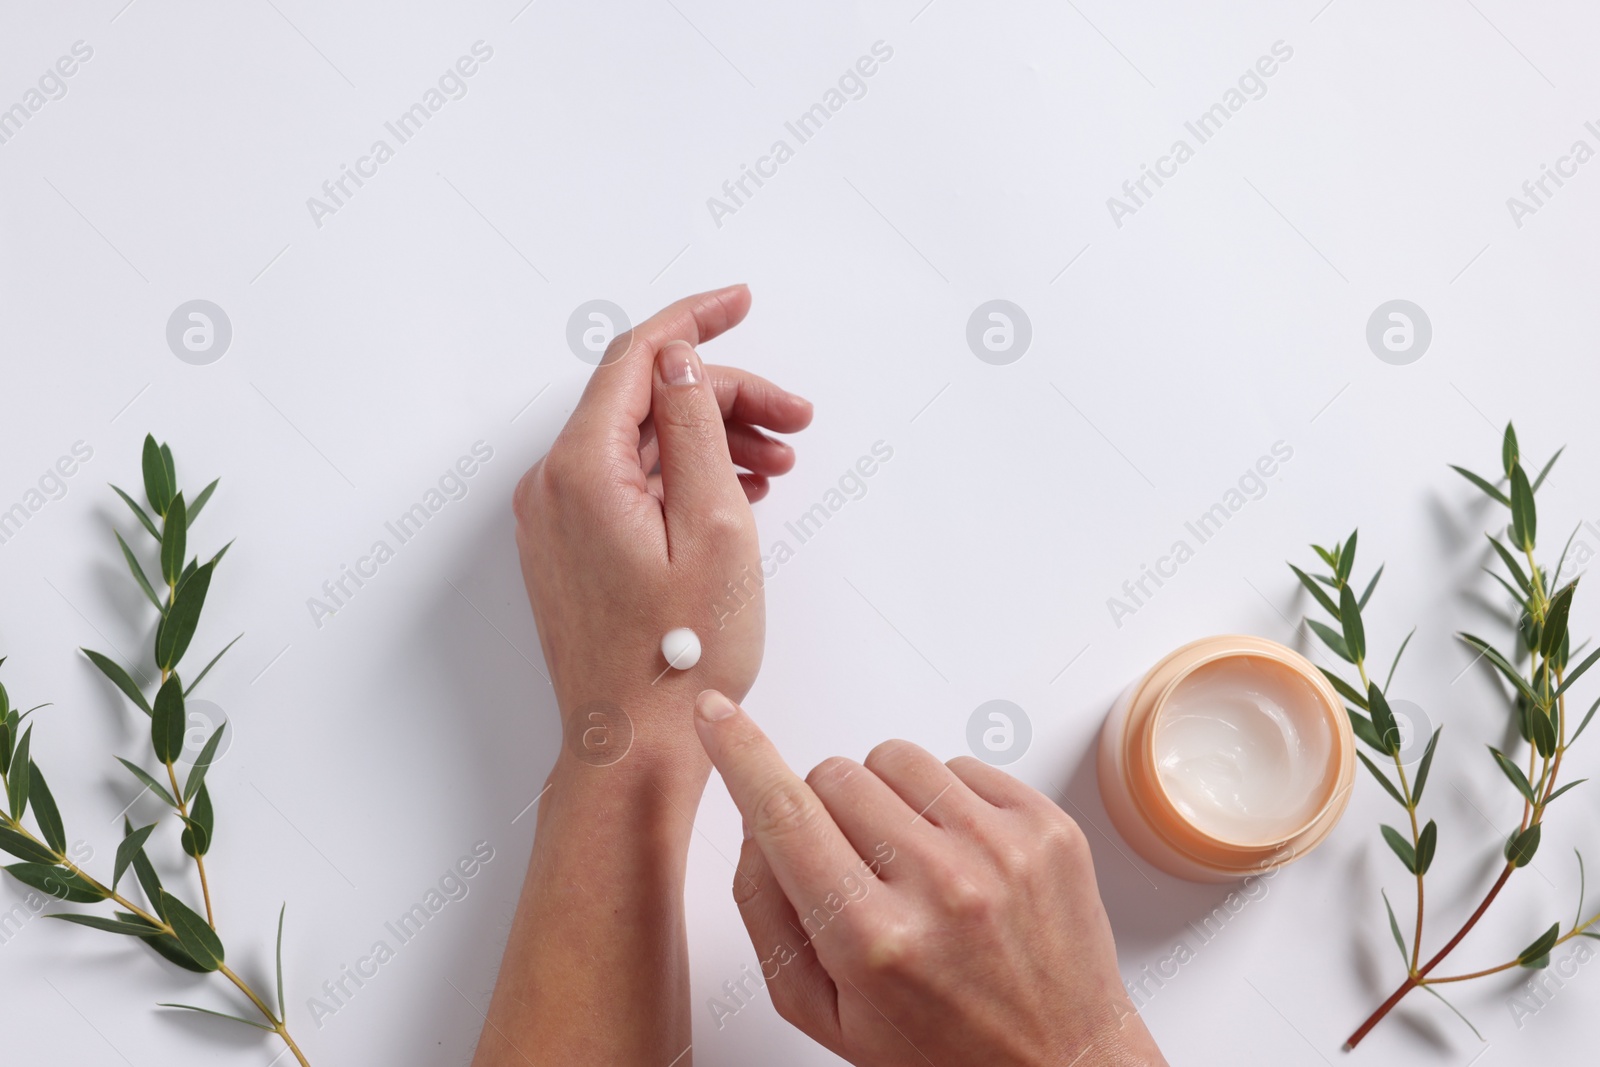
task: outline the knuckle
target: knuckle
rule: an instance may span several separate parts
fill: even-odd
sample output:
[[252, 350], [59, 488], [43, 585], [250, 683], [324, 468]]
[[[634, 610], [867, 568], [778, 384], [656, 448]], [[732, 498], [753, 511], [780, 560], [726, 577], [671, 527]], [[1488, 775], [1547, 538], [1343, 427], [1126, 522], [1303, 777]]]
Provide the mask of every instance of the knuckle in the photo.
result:
[[760, 794], [753, 808], [752, 827], [755, 832], [769, 838], [791, 837], [812, 825], [816, 818], [816, 804], [810, 795], [807, 787], [797, 781], [785, 779], [768, 786]]
[[1004, 841], [994, 846], [992, 853], [992, 860], [1001, 877], [1009, 884], [1025, 880], [1032, 874], [1037, 865], [1036, 850], [1013, 841]]
[[909, 925], [902, 923], [881, 923], [869, 928], [861, 929], [858, 935], [861, 966], [868, 974], [885, 977], [903, 977], [916, 972], [923, 950], [920, 946], [925, 942]]
[[575, 457], [570, 447], [558, 437], [548, 453], [536, 466], [537, 476], [535, 482], [538, 497], [556, 496], [569, 491], [576, 481]]
[[826, 789], [840, 785], [854, 773], [856, 766], [852, 761], [840, 756], [832, 756], [822, 761], [811, 770], [806, 778], [806, 783], [815, 790]]
[[546, 459], [541, 459], [525, 472], [518, 482], [513, 492], [512, 501], [513, 513], [519, 522], [526, 522], [531, 520], [537, 509], [541, 485], [545, 477]]
[[732, 542], [742, 538], [753, 521], [748, 506], [738, 507], [727, 505], [717, 505], [707, 509], [700, 519], [706, 535], [711, 539], [718, 542]]
[[958, 923], [967, 924], [981, 923], [993, 916], [994, 902], [991, 893], [971, 878], [959, 875], [944, 881], [939, 890], [939, 903], [945, 915]]
[[888, 768], [905, 765], [922, 751], [918, 746], [904, 739], [891, 739], [880, 743], [872, 749], [864, 763], [869, 769]]
[[1053, 809], [1052, 813], [1047, 814], [1037, 834], [1040, 850], [1054, 859], [1070, 862], [1081, 862], [1088, 859], [1090, 850], [1087, 838], [1076, 821], [1058, 809]]

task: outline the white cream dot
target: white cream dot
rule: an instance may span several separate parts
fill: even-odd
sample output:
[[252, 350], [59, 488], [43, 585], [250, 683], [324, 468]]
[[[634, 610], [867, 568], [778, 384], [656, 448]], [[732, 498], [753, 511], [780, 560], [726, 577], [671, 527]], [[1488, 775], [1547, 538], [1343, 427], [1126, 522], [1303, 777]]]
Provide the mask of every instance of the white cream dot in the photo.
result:
[[681, 627], [669, 631], [663, 637], [661, 643], [661, 652], [670, 667], [679, 670], [687, 670], [697, 665], [702, 653], [702, 646], [696, 633], [691, 628]]

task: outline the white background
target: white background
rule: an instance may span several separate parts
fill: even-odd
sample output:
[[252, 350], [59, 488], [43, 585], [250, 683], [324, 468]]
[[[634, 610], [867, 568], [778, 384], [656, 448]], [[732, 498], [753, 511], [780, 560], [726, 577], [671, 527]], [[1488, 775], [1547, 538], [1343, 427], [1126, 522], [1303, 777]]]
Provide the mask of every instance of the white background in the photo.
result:
[[[1499, 520], [1445, 464], [1495, 469], [1501, 425], [1514, 416], [1533, 460], [1571, 446], [1541, 495], [1544, 556], [1597, 512], [1593, 286], [1600, 163], [1590, 163], [1518, 228], [1505, 203], [1600, 117], [1593, 11], [1492, 1], [1188, 4], [737, 4], [708, 0], [314, 4], [112, 1], [6, 6], [0, 31], [0, 108], [12, 105], [80, 39], [94, 56], [0, 151], [0, 508], [12, 506], [79, 440], [94, 457], [0, 549], [0, 652], [15, 701], [41, 702], [35, 752], [95, 870], [108, 870], [131, 785], [111, 756], [143, 752], [143, 722], [75, 650], [85, 644], [131, 662], [147, 646], [153, 618], [123, 569], [108, 527], [138, 531], [105, 483], [136, 489], [138, 444], [148, 430], [172, 442], [185, 487], [224, 480], [195, 534], [203, 551], [233, 536], [194, 655], [246, 634], [204, 686], [231, 717], [238, 742], [213, 775], [219, 825], [210, 863], [230, 959], [267, 984], [277, 907], [287, 899], [291, 1019], [314, 1063], [464, 1064], [479, 1030], [533, 834], [526, 810], [554, 756], [555, 721], [511, 540], [510, 488], [561, 426], [589, 371], [564, 340], [575, 307], [605, 297], [639, 319], [677, 296], [742, 279], [755, 291], [750, 319], [705, 355], [755, 369], [817, 401], [798, 467], [757, 510], [764, 546], [798, 550], [771, 582], [768, 663], [748, 703], [798, 768], [899, 735], [954, 757], [978, 703], [1005, 697], [1031, 717], [1032, 746], [1012, 768], [1086, 822], [1127, 979], [1157, 965], [1228, 890], [1178, 883], [1125, 856], [1098, 803], [1090, 759], [1099, 719], [1119, 689], [1180, 642], [1240, 630], [1291, 641], [1305, 601], [1284, 564], [1361, 526], [1360, 579], [1389, 562], [1368, 619], [1378, 661], [1420, 627], [1393, 689], [1447, 728], [1424, 807], [1442, 824], [1426, 944], [1438, 947], [1482, 894], [1519, 805], [1482, 748], [1505, 740], [1503, 703], [1451, 632], [1504, 630], [1487, 615], [1482, 531]], [[1367, 778], [1326, 847], [1281, 874], [1150, 998], [1143, 1012], [1174, 1064], [1340, 1062], [1339, 1043], [1401, 978], [1378, 891], [1385, 887], [1409, 925], [1408, 879], [1376, 831], [1400, 814]], [[278, 1050], [249, 1032], [152, 1008], [157, 999], [233, 1007], [222, 984], [192, 979], [101, 933], [33, 922], [0, 947], [7, 1057], [24, 1062], [266, 1064]], [[717, 1029], [706, 1001], [754, 957], [728, 896], [738, 817], [715, 780], [699, 816], [689, 873], [697, 1064], [829, 1063], [761, 1000]], [[1414, 995], [1355, 1055], [1369, 1063], [1523, 1063], [1577, 1056], [1600, 998], [1600, 979], [1583, 969], [1535, 1015], [1512, 1016], [1520, 974], [1455, 990], [1487, 1046], [1430, 998]], [[1542, 850], [1447, 969], [1497, 964], [1577, 906], [1576, 845], [1599, 852], [1591, 785], [1557, 804]], [[496, 859], [321, 1029], [305, 1003], [481, 840]], [[495, 458], [335, 616], [316, 627], [306, 604], [480, 439]], [[338, 213], [315, 224], [306, 203], [480, 39], [494, 56]], [[1138, 612], [1115, 626], [1107, 603], [1280, 440], [1294, 458]], [[1157, 158], [1279, 40], [1294, 54], [1152, 199], [1116, 226], [1106, 200]], [[706, 204], [880, 40], [894, 57], [720, 227]], [[191, 367], [166, 347], [167, 316], [194, 297], [225, 308], [235, 335], [220, 363]], [[1387, 366], [1366, 347], [1367, 316], [1393, 297], [1423, 306], [1435, 336], [1420, 362]], [[1026, 309], [1033, 345], [1008, 367], [981, 363], [964, 340], [968, 315], [994, 297]], [[880, 439], [895, 451], [867, 488], [802, 547], [784, 530]], [[601, 1026], [629, 1004], [572, 1004]], [[1576, 631], [1600, 621], [1580, 594]]]

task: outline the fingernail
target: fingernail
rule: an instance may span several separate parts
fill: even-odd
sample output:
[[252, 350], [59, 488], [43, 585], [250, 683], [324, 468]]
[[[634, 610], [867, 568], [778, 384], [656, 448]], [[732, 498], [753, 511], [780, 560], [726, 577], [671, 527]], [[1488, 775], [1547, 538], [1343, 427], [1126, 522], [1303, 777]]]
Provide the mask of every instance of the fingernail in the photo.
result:
[[693, 385], [700, 381], [701, 369], [699, 358], [693, 347], [684, 341], [671, 341], [658, 352], [658, 369], [664, 383], [670, 386]]
[[753, 837], [753, 833], [747, 819], [742, 819], [742, 827], [743, 841], [750, 841]]
[[708, 689], [699, 694], [696, 701], [696, 713], [703, 721], [716, 722], [725, 719], [736, 711], [736, 707], [726, 696], [715, 690]]

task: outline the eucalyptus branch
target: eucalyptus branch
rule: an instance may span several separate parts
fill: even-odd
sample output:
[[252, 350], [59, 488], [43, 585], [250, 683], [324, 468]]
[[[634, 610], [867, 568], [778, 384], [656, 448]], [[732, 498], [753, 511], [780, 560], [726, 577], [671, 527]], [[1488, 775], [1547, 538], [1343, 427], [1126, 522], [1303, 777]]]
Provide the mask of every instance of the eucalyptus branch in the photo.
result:
[[[1525, 772], [1514, 758], [1490, 746], [1492, 760], [1523, 800], [1523, 816], [1503, 847], [1505, 864], [1472, 914], [1437, 953], [1422, 963], [1424, 897], [1423, 880], [1437, 845], [1437, 826], [1431, 819], [1418, 831], [1418, 806], [1442, 729], [1436, 729], [1418, 766], [1414, 784], [1408, 784], [1398, 728], [1386, 695], [1394, 670], [1382, 690], [1369, 681], [1365, 663], [1366, 641], [1361, 616], [1378, 576], [1357, 599], [1349, 583], [1357, 536], [1330, 549], [1312, 546], [1332, 573], [1313, 576], [1291, 565], [1298, 579], [1338, 624], [1337, 629], [1310, 618], [1306, 622], [1329, 649], [1355, 668], [1368, 692], [1364, 694], [1333, 671], [1323, 672], [1346, 700], [1354, 734], [1362, 743], [1393, 761], [1397, 784], [1363, 752], [1360, 760], [1394, 800], [1406, 809], [1412, 832], [1409, 840], [1387, 825], [1380, 828], [1387, 844], [1417, 880], [1416, 930], [1408, 946], [1385, 895], [1389, 924], [1407, 971], [1403, 982], [1345, 1043], [1350, 1050], [1412, 990], [1422, 988], [1437, 996], [1435, 986], [1470, 980], [1519, 967], [1536, 969], [1548, 966], [1552, 949], [1576, 936], [1600, 937], [1590, 930], [1600, 916], [1581, 922], [1584, 895], [1581, 854], [1578, 918], [1564, 935], [1558, 921], [1533, 940], [1514, 960], [1492, 968], [1437, 979], [1430, 976], [1482, 918], [1515, 871], [1529, 864], [1539, 848], [1545, 814], [1554, 800], [1584, 780], [1557, 787], [1565, 754], [1600, 707], [1598, 699], [1578, 728], [1568, 735], [1567, 690], [1600, 658], [1596, 651], [1574, 667], [1568, 621], [1578, 579], [1555, 588], [1565, 565], [1566, 549], [1549, 579], [1536, 558], [1537, 512], [1534, 496], [1560, 454], [1559, 450], [1531, 481], [1522, 465], [1514, 427], [1507, 425], [1502, 446], [1503, 475], [1492, 481], [1460, 467], [1453, 468], [1511, 515], [1504, 541], [1491, 533], [1489, 543], [1507, 573], [1488, 572], [1517, 602], [1514, 643], [1509, 653], [1468, 632], [1457, 636], [1510, 685], [1509, 707], [1520, 738], [1529, 745]], [[1515, 665], [1527, 660], [1528, 673]]]
[[[177, 671], [196, 633], [213, 573], [228, 546], [203, 563], [188, 554], [188, 531], [217, 487], [214, 480], [188, 504], [178, 486], [171, 449], [146, 436], [142, 460], [145, 495], [155, 518], [123, 490], [113, 488], [158, 545], [162, 597], [121, 533], [115, 535], [129, 572], [159, 614], [153, 652], [161, 683], [151, 699], [123, 667], [104, 654], [84, 649], [85, 655], [149, 719], [152, 749], [165, 774], [165, 784], [137, 763], [118, 757], [124, 768], [179, 817], [179, 846], [193, 859], [206, 915], [202, 916], [162, 884], [145, 850], [159, 823], [135, 829], [126, 818], [109, 885], [91, 876], [69, 858], [61, 813], [32, 754], [32, 723], [21, 729], [32, 712], [18, 714], [0, 685], [0, 783], [6, 803], [0, 813], [0, 849], [24, 861], [4, 868], [15, 880], [62, 903], [86, 904], [111, 903], [121, 908], [108, 916], [65, 911], [50, 913], [47, 917], [141, 940], [156, 954], [186, 971], [220, 974], [246, 998], [264, 1022], [185, 1004], [161, 1005], [220, 1017], [277, 1035], [302, 1067], [309, 1063], [288, 1031], [282, 974], [283, 912], [278, 919], [277, 1011], [226, 963], [224, 946], [218, 934], [204, 858], [213, 840], [214, 811], [205, 776], [217, 757], [227, 724], [214, 730], [180, 784], [177, 766], [183, 753], [188, 723], [186, 697], [232, 645], [232, 641], [215, 655], [186, 690]], [[130, 868], [147, 903], [141, 907], [117, 889]], [[24, 823], [30, 811], [37, 833]]]

